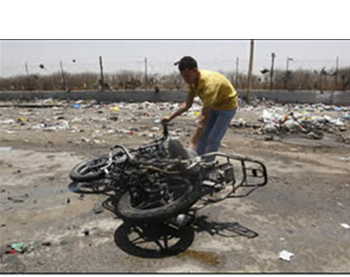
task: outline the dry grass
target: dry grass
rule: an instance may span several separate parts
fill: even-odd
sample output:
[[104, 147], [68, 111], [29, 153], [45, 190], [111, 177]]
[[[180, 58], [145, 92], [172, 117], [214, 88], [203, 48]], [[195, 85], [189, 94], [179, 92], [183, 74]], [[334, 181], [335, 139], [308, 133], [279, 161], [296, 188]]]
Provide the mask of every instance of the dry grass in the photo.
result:
[[[29, 75], [28, 77], [23, 75], [6, 78], [0, 78], [0, 91], [24, 91], [28, 90], [43, 91], [63, 90], [67, 89], [72, 90], [97, 90], [100, 86], [98, 82], [100, 75], [96, 73], [88, 73], [90, 72], [76, 74], [64, 73], [65, 79], [65, 85], [61, 73], [57, 72], [49, 75]], [[337, 87], [336, 84], [336, 76], [327, 74], [316, 74], [314, 71], [302, 69], [290, 72], [287, 76], [285, 71], [275, 70], [273, 81], [273, 89], [305, 90], [350, 90], [350, 66], [339, 70], [337, 78]], [[160, 89], [186, 89], [186, 85], [179, 74], [158, 75], [158, 74], [149, 75], [147, 79], [147, 85], [145, 82], [145, 77], [142, 72], [128, 71], [124, 70], [113, 74], [104, 74], [104, 81], [108, 89], [115, 90], [154, 89], [157, 87]], [[253, 75], [252, 84], [253, 89], [270, 89], [270, 78], [269, 73], [265, 74]], [[240, 73], [237, 80], [234, 71], [222, 72], [226, 76], [237, 89], [245, 89], [247, 82], [247, 75]]]

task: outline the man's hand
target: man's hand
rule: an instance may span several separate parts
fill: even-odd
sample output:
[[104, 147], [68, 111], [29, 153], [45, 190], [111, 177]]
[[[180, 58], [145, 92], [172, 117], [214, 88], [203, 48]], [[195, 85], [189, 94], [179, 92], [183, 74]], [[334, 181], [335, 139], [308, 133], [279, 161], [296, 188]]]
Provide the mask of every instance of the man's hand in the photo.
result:
[[194, 94], [188, 94], [188, 98], [185, 105], [182, 104], [177, 110], [170, 115], [169, 116], [165, 116], [161, 119], [161, 123], [165, 126], [172, 120], [176, 118], [176, 117], [180, 115], [184, 112], [186, 111], [192, 106], [194, 98]]
[[161, 123], [164, 125], [162, 126], [165, 126], [169, 123], [171, 119], [170, 116], [165, 116], [161, 119]]
[[196, 151], [196, 144], [191, 141], [190, 141], [188, 145], [188, 148], [192, 150]]

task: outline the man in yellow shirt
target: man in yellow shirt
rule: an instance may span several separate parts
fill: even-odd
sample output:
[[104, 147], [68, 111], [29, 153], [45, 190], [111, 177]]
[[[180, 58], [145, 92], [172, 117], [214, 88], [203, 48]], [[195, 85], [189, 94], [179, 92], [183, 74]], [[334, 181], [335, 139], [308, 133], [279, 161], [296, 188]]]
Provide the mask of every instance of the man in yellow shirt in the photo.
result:
[[229, 124], [236, 112], [238, 104], [237, 97], [237, 93], [228, 79], [223, 75], [216, 72], [205, 70], [199, 70], [196, 60], [188, 56], [184, 56], [179, 62], [175, 63], [178, 67], [182, 77], [189, 86], [188, 96], [185, 106], [180, 108], [171, 114], [162, 118], [162, 123], [165, 124], [189, 109], [192, 105], [196, 95], [203, 101], [203, 106], [198, 125], [196, 130], [189, 143], [189, 148], [196, 151], [198, 155], [203, 155], [211, 152], [215, 152], [219, 149], [221, 141], [227, 131]]

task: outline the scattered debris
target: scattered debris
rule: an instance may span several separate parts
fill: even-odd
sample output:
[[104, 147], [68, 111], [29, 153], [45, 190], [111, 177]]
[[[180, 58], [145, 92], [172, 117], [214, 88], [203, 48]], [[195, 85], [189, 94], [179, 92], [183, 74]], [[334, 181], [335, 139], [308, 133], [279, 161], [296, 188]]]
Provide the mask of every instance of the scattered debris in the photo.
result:
[[23, 195], [25, 196], [11, 196], [7, 197], [7, 199], [15, 203], [19, 203], [23, 202], [27, 199], [29, 195], [27, 194]]
[[349, 225], [345, 223], [341, 223], [341, 226], [345, 228], [345, 229], [349, 229], [350, 227], [350, 225]]
[[285, 261], [288, 261], [289, 262], [294, 255], [294, 254], [285, 250], [284, 250], [280, 252], [279, 255], [279, 259], [281, 259]]
[[94, 213], [97, 214], [102, 213], [104, 210], [103, 206], [98, 202], [96, 202], [93, 209]]
[[230, 126], [236, 128], [250, 128], [254, 134], [275, 134], [279, 136], [298, 136], [314, 140], [319, 140], [323, 139], [326, 133], [335, 135], [337, 140], [346, 143], [350, 143], [350, 138], [338, 132], [346, 133], [349, 128], [349, 121], [350, 115], [348, 112], [350, 108], [348, 107], [329, 106], [322, 104], [281, 104], [270, 101], [255, 99], [250, 106], [243, 102], [239, 103], [238, 115], [241, 110], [257, 113], [261, 112], [260, 118], [255, 119], [261, 123], [253, 122], [246, 122], [241, 118], [232, 120]]
[[72, 104], [71, 107], [73, 108], [80, 109], [81, 108], [80, 104]]
[[47, 247], [52, 246], [52, 243], [48, 241], [47, 242], [43, 242], [42, 245], [43, 246], [49, 246]]
[[[37, 99], [34, 103], [24, 105], [31, 110], [18, 113], [23, 117], [14, 116], [10, 118], [5, 118], [0, 121], [0, 126], [7, 126], [3, 131], [8, 134], [17, 132], [19, 128], [26, 128], [37, 131], [61, 132], [66, 130], [73, 133], [87, 132], [87, 128], [83, 127], [92, 123], [101, 123], [99, 133], [93, 133], [92, 138], [87, 135], [81, 141], [71, 142], [78, 144], [84, 143], [93, 144], [102, 144], [103, 140], [91, 140], [96, 136], [104, 136], [110, 134], [116, 134], [120, 137], [135, 135], [142, 137], [153, 138], [160, 129], [161, 117], [176, 109], [185, 104], [182, 103], [163, 102], [159, 103], [149, 102], [136, 103], [132, 101], [113, 103], [100, 103], [95, 100], [79, 100], [73, 101], [48, 98], [44, 100]], [[246, 129], [254, 135], [267, 135], [271, 134], [281, 137], [299, 137], [312, 140], [321, 140], [330, 135], [335, 136], [336, 140], [346, 144], [350, 144], [350, 107], [342, 106], [318, 104], [283, 104], [267, 100], [263, 98], [253, 98], [249, 105], [244, 101], [239, 101], [239, 108], [237, 114], [231, 122], [230, 127], [235, 128]], [[154, 124], [160, 124], [144, 130], [128, 130], [124, 123], [133, 123], [150, 118]], [[192, 118], [194, 125], [201, 109], [200, 100], [196, 98], [190, 110], [180, 116]], [[82, 113], [85, 108], [95, 109], [98, 116], [77, 116], [71, 119], [64, 110], [72, 107], [71, 113]], [[41, 117], [40, 107], [52, 107], [52, 116]], [[252, 113], [255, 118], [241, 119], [240, 111]], [[186, 136], [188, 132], [181, 131], [177, 135]], [[12, 106], [19, 105], [18, 101], [12, 101]]]
[[15, 252], [24, 253], [25, 249], [26, 251], [27, 246], [28, 245], [22, 242], [16, 242], [18, 243], [14, 243], [11, 245], [11, 249], [17, 251]]
[[33, 241], [32, 241], [28, 244], [22, 242], [16, 243], [11, 244], [11, 250], [13, 250], [20, 253], [28, 252], [29, 253], [33, 251], [34, 250], [34, 246], [35, 242]]
[[89, 234], [89, 229], [87, 228], [85, 228], [83, 232], [85, 236], [88, 236]]
[[35, 242], [33, 241], [31, 241], [28, 245], [27, 250], [26, 248], [26, 252], [30, 253], [30, 252], [34, 251], [35, 246]]
[[111, 112], [116, 112], [120, 111], [120, 108], [117, 106], [115, 106], [109, 109]]
[[[132, 135], [137, 139], [141, 137], [152, 138], [160, 134], [161, 126], [156, 124], [161, 124], [161, 110], [167, 113], [176, 108], [178, 104], [166, 103], [148, 103], [144, 105], [137, 103], [118, 103], [118, 113], [112, 113], [110, 109], [116, 108], [114, 104], [103, 104], [79, 102], [80, 110], [71, 108], [71, 103], [63, 103], [67, 109], [44, 110], [48, 113], [36, 114], [36, 110], [30, 112], [33, 114], [20, 114], [12, 115], [12, 119], [7, 117], [6, 112], [1, 115], [1, 132], [17, 130], [33, 130], [39, 136], [45, 131], [62, 132], [72, 136], [71, 131], [76, 132], [80, 137], [71, 141], [82, 140], [91, 144], [103, 144], [103, 137], [113, 133], [113, 138], [118, 144], [118, 136], [121, 135], [127, 138]], [[245, 106], [241, 108], [257, 112], [250, 118], [240, 118], [239, 112], [231, 123], [232, 128], [240, 128], [239, 132], [251, 132], [255, 134], [259, 134], [268, 141], [279, 140], [279, 136], [293, 135], [313, 139], [323, 139], [330, 134], [335, 134], [339, 131], [345, 130], [349, 131], [349, 113], [344, 114], [344, 108], [334, 111], [325, 107], [321, 110], [322, 106], [310, 107], [310, 105], [288, 105], [272, 108], [274, 104], [266, 103], [266, 107], [252, 106]], [[195, 117], [198, 111], [192, 110], [182, 115], [179, 119], [189, 122], [195, 126]], [[181, 129], [175, 122], [175, 128], [170, 128], [170, 133], [183, 137], [188, 132], [188, 125]], [[350, 158], [346, 152], [342, 152], [334, 159], [349, 162]], [[100, 203], [96, 203], [92, 212], [96, 214], [101, 214], [105, 210]], [[94, 232], [87, 229], [77, 227], [81, 235], [93, 236]], [[8, 199], [14, 202], [24, 202], [27, 197], [18, 197], [12, 195]], [[16, 123], [19, 116], [25, 117], [26, 126], [24, 127]], [[95, 110], [91, 113], [84, 113], [85, 105], [89, 105]], [[11, 151], [13, 147], [0, 147], [0, 151]], [[232, 143], [227, 141], [228, 151], [237, 151], [231, 147]], [[349, 224], [341, 223], [342, 228], [350, 229]], [[349, 190], [349, 184], [342, 183], [344, 190]], [[302, 152], [301, 148], [290, 148], [294, 152]], [[290, 254], [285, 259], [289, 261], [295, 254], [286, 252]], [[77, 197], [72, 200], [65, 198], [68, 204], [75, 201]], [[51, 242], [44, 242], [42, 246], [51, 246]], [[11, 168], [10, 173], [14, 172], [18, 168]], [[54, 180], [54, 177], [46, 176], [50, 180]], [[78, 198], [83, 200], [84, 193]], [[7, 194], [2, 194], [6, 201]], [[61, 245], [68, 244], [62, 240]], [[129, 124], [129, 122], [137, 122], [137, 124]], [[261, 112], [264, 116], [259, 118]], [[85, 129], [84, 134], [79, 133]], [[280, 256], [285, 257], [281, 251]], [[280, 238], [281, 242], [286, 239]], [[39, 126], [36, 130], [34, 126]], [[225, 144], [220, 145], [225, 148]], [[341, 207], [341, 203], [336, 203]], [[1, 227], [6, 227], [5, 223]], [[268, 111], [263, 113], [264, 109]], [[131, 145], [134, 142], [130, 140]], [[4, 228], [3, 232], [8, 230]], [[129, 118], [124, 115], [128, 114]]]
[[12, 147], [0, 147], [0, 151], [4, 152], [8, 152], [12, 150]]
[[350, 156], [345, 156], [347, 157], [341, 157], [340, 159], [343, 161], [350, 161]]

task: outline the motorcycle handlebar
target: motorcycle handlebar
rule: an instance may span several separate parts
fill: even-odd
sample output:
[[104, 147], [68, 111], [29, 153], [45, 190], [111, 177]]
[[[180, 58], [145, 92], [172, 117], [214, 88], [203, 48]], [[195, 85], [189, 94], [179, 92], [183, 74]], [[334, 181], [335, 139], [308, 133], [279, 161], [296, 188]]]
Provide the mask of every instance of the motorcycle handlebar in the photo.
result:
[[169, 134], [167, 125], [164, 124], [163, 127], [163, 137], [160, 138], [155, 140], [153, 144], [137, 148], [131, 149], [130, 151], [123, 145], [117, 144], [114, 146], [110, 148], [110, 152], [109, 156], [110, 163], [109, 161], [108, 167], [111, 163], [113, 154], [112, 151], [117, 148], [121, 148], [126, 155], [127, 155], [130, 160], [133, 160], [133, 157], [131, 153], [138, 150], [139, 148], [143, 148], [148, 147], [161, 143], [167, 139]]
[[165, 141], [168, 137], [168, 133], [169, 134], [167, 125], [163, 125], [163, 138]]

